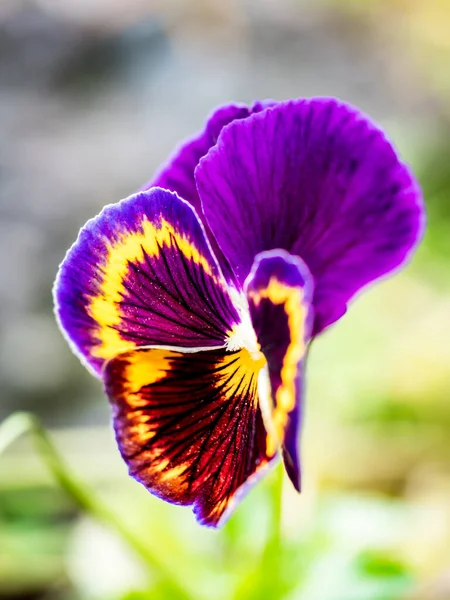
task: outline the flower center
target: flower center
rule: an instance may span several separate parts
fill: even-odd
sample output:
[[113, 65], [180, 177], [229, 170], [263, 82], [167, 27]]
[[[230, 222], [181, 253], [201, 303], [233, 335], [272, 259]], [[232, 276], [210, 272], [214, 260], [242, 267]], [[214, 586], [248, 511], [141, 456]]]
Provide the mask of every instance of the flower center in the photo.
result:
[[233, 302], [239, 313], [240, 318], [240, 322], [234, 326], [228, 336], [226, 346], [228, 351], [246, 350], [244, 364], [246, 370], [254, 373], [257, 379], [258, 401], [265, 427], [271, 441], [268, 446], [268, 452], [270, 456], [274, 455], [278, 446], [279, 434], [273, 420], [274, 404], [272, 396], [269, 372], [266, 358], [262, 351], [255, 332], [251, 319], [247, 299], [233, 288], [230, 292]]
[[265, 358], [261, 351], [254, 328], [252, 324], [248, 304], [246, 298], [236, 290], [231, 289], [230, 293], [233, 303], [237, 309], [240, 317], [240, 322], [233, 326], [228, 336], [226, 344], [227, 350], [234, 351], [246, 348], [256, 363], [264, 360], [261, 366], [265, 365]]

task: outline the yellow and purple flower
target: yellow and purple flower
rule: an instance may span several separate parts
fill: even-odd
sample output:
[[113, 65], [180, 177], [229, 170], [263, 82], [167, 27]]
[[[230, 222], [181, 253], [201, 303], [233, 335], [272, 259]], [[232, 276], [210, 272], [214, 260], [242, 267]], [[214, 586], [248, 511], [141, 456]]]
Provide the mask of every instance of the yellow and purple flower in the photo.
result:
[[363, 287], [405, 263], [421, 237], [425, 223], [420, 189], [409, 170], [399, 159], [383, 132], [356, 109], [333, 99], [302, 99], [293, 101], [224, 106], [212, 114], [203, 132], [183, 144], [165, 167], [141, 191], [107, 208], [86, 224], [61, 265], [55, 285], [56, 312], [64, 335], [86, 366], [103, 381], [113, 408], [116, 439], [131, 474], [153, 493], [175, 504], [192, 505], [199, 522], [214, 526], [222, 523], [236, 502], [280, 453], [293, 486], [300, 490], [299, 442], [305, 362], [310, 340], [346, 313], [348, 301]]

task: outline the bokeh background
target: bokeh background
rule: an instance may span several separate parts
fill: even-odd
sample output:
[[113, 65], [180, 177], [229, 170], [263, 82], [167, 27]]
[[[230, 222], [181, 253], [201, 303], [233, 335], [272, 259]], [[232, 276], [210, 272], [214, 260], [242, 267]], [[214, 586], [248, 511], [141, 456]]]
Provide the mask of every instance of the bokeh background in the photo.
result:
[[[181, 592], [194, 599], [385, 600], [449, 600], [450, 588], [450, 2], [440, 0], [0, 0], [0, 420], [18, 410], [32, 411], [42, 420], [70, 468], [143, 543], [156, 564], [145, 563], [112, 528], [93, 518], [56, 484], [27, 435], [0, 455], [0, 599], [99, 600], [173, 599]], [[285, 481], [282, 502], [281, 540], [276, 537], [276, 472], [249, 494], [223, 531], [200, 529], [189, 509], [164, 504], [127, 477], [113, 440], [108, 407], [99, 383], [88, 375], [63, 341], [52, 315], [51, 287], [58, 264], [83, 223], [106, 205], [132, 193], [146, 181], [179, 141], [199, 129], [213, 106], [233, 100], [278, 99], [312, 95], [334, 95], [358, 105], [383, 125], [417, 175], [425, 192], [429, 224], [424, 242], [407, 270], [363, 294], [341, 321], [314, 343], [308, 368], [306, 423], [303, 440], [304, 492], [299, 498]]]

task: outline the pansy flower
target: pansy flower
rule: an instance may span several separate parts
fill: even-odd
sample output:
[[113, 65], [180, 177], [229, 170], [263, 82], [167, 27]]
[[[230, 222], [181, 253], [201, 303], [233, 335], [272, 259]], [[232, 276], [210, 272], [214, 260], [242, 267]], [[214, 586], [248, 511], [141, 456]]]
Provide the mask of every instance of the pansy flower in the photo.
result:
[[223, 522], [238, 500], [279, 455], [293, 484], [299, 491], [301, 482], [299, 450], [305, 363], [310, 341], [345, 313], [349, 302], [361, 288], [406, 263], [423, 232], [424, 216], [420, 191], [409, 169], [403, 164], [381, 130], [356, 109], [334, 99], [321, 99], [224, 106], [212, 114], [203, 132], [183, 144], [154, 179], [139, 192], [107, 208], [85, 225], [60, 267], [55, 286], [56, 311], [61, 328], [75, 352], [93, 373], [102, 379], [112, 406], [117, 443], [131, 474], [150, 491], [166, 501], [192, 506], [200, 523], [215, 526]]

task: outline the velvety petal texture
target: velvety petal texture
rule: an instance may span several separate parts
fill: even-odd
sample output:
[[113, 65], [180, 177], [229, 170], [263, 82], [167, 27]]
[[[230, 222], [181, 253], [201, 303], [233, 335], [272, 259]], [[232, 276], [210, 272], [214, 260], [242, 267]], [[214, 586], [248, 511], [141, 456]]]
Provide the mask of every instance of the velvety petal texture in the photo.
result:
[[359, 111], [334, 99], [302, 99], [278, 104], [244, 120], [233, 122], [222, 130], [217, 143], [200, 162], [196, 172], [196, 179], [205, 215], [213, 234], [242, 285], [256, 256], [260, 251], [281, 248], [301, 257], [307, 265], [315, 281], [314, 303], [315, 313], [314, 333], [318, 333], [345, 312], [347, 303], [361, 287], [398, 267], [408, 258], [423, 231], [423, 207], [419, 189], [408, 168], [400, 162], [394, 149], [381, 130]]
[[271, 460], [266, 451], [266, 433], [258, 403], [257, 374], [265, 362], [262, 357], [255, 361], [247, 350], [232, 352], [219, 349], [190, 353], [160, 349], [141, 349], [120, 355], [108, 363], [105, 370], [105, 385], [114, 409], [114, 424], [119, 447], [132, 475], [153, 493], [164, 499], [177, 504], [192, 505], [199, 521], [205, 525], [216, 526], [223, 521], [257, 476]]
[[[302, 260], [283, 251], [268, 251], [258, 255], [245, 285], [253, 325], [262, 351], [267, 361], [270, 389], [268, 416], [269, 422], [267, 428], [269, 432], [267, 452], [271, 456], [278, 446], [282, 446], [286, 469], [295, 487], [300, 490], [300, 471], [299, 440], [301, 420], [301, 406], [303, 382], [303, 367], [313, 322], [312, 298], [313, 294], [313, 283], [308, 269]], [[266, 399], [261, 396], [261, 403]]]
[[145, 190], [156, 186], [175, 192], [182, 198], [191, 204], [196, 211], [202, 221], [214, 251], [225, 275], [228, 280], [233, 280], [234, 276], [225, 257], [216, 243], [202, 212], [202, 208], [194, 176], [195, 170], [201, 158], [206, 155], [209, 149], [215, 145], [223, 127], [234, 121], [244, 119], [263, 110], [275, 103], [268, 100], [261, 102], [256, 102], [250, 107], [243, 104], [231, 104], [218, 107], [210, 116], [207, 121], [204, 130], [182, 143], [173, 155], [154, 177], [141, 189]]
[[202, 211], [195, 181], [194, 172], [201, 158], [207, 154], [208, 150], [216, 144], [223, 127], [236, 120], [241, 120], [266, 108], [274, 103], [269, 101], [255, 103], [250, 107], [243, 104], [233, 104], [220, 106], [212, 113], [207, 120], [204, 130], [181, 144], [167, 162], [159, 171], [142, 189], [145, 190], [154, 187], [160, 187], [175, 192], [194, 207], [199, 215]]
[[107, 207], [81, 230], [80, 235], [62, 263], [55, 286], [56, 311], [62, 328], [74, 348], [96, 373], [100, 373], [104, 362], [124, 351], [147, 345], [182, 346], [186, 348], [213, 347], [224, 345], [228, 336], [239, 322], [239, 313], [230, 299], [225, 281], [210, 248], [203, 229], [193, 209], [174, 193], [155, 188]]

